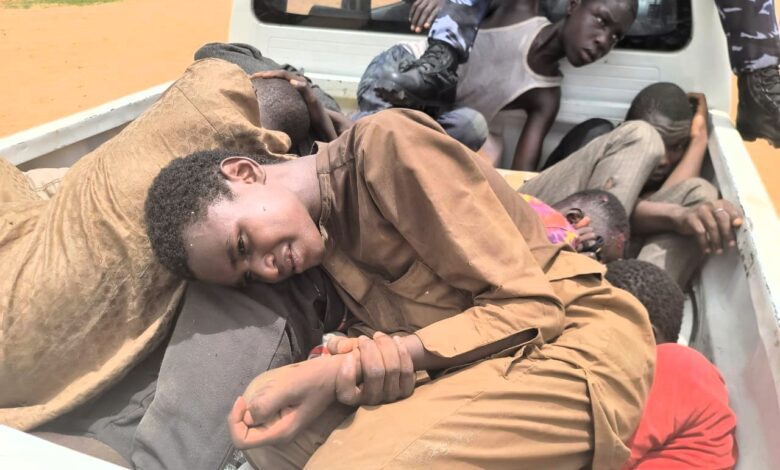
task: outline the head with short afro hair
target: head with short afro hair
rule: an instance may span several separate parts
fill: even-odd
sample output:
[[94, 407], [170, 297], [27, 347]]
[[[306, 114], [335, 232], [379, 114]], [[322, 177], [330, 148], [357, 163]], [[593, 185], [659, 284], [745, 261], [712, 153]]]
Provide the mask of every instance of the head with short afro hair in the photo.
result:
[[[209, 205], [221, 199], [232, 199], [233, 195], [225, 179], [220, 171], [220, 163], [227, 158], [236, 156], [236, 153], [223, 150], [199, 151], [183, 158], [176, 158], [156, 176], [148, 192], [145, 204], [145, 219], [146, 227], [153, 251], [161, 264], [175, 275], [190, 279], [195, 278], [187, 263], [187, 255], [183, 235], [184, 229], [203, 217]], [[280, 161], [256, 155], [244, 156], [262, 164], [272, 164]]]
[[648, 86], [639, 92], [632, 102], [625, 120], [640, 120], [651, 124], [659, 133], [663, 141], [665, 149], [664, 157], [655, 172], [651, 174], [648, 183], [648, 189], [657, 189], [676, 166], [682, 158], [690, 143], [691, 128], [694, 115], [690, 100], [684, 90], [675, 84], [666, 82], [660, 82]]
[[648, 122], [658, 130], [667, 146], [687, 144], [690, 134], [693, 112], [687, 95], [683, 89], [673, 83], [665, 82], [660, 82], [648, 86], [639, 92], [632, 102], [625, 120], [642, 120]]
[[293, 152], [300, 155], [308, 154], [312, 141], [310, 137], [311, 120], [308, 108], [300, 93], [287, 80], [275, 78], [256, 78], [252, 81], [258, 100], [261, 124], [264, 128], [280, 131], [288, 135], [291, 140], [291, 147]]
[[590, 219], [590, 225], [597, 236], [601, 237], [603, 245], [600, 251], [600, 261], [604, 263], [623, 258], [630, 239], [630, 225], [627, 213], [619, 200], [611, 193], [601, 190], [592, 189], [574, 193], [566, 198], [552, 205], [557, 210], [573, 222], [571, 214], [580, 214]]
[[670, 342], [676, 342], [680, 334], [684, 305], [684, 294], [675, 281], [662, 269], [648, 262], [632, 259], [615, 261], [608, 264], [606, 278], [613, 285], [630, 293], [639, 300], [648, 311], [650, 320], [656, 335], [656, 342], [660, 344]]

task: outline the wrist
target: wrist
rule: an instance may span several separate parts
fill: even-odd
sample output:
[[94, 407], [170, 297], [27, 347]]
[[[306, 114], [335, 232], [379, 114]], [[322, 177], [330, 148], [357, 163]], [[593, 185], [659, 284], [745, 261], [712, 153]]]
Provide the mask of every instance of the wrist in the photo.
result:
[[683, 223], [685, 216], [686, 211], [685, 207], [681, 206], [677, 206], [670, 211], [669, 214], [670, 219], [673, 230], [677, 233], [682, 233], [682, 229]]

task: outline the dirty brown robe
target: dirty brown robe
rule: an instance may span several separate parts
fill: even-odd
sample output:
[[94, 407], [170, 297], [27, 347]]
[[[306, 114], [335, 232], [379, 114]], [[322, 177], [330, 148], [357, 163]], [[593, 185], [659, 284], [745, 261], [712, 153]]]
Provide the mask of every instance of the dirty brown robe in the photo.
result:
[[[406, 110], [389, 110], [358, 121], [353, 128], [329, 144], [321, 144], [316, 156], [322, 203], [320, 229], [326, 239], [325, 268], [360, 323], [351, 328], [351, 336], [378, 330], [388, 333], [415, 333], [429, 352], [449, 359], [527, 331], [532, 340], [514, 345], [478, 363], [443, 374], [431, 382], [419, 385], [411, 397], [394, 403], [351, 410], [335, 405], [291, 444], [244, 451], [255, 468], [476, 468], [619, 468], [630, 454], [625, 444], [639, 422], [652, 377], [655, 345], [645, 309], [631, 296], [603, 280], [604, 266], [561, 245], [550, 245], [540, 220], [527, 203], [482, 159], [448, 136], [428, 115]], [[251, 384], [244, 396], [250, 399], [254, 392]]]
[[143, 226], [143, 206], [148, 188], [160, 169], [173, 159], [196, 151], [220, 148], [286, 159], [290, 141], [285, 134], [261, 128], [255, 93], [246, 74], [239, 67], [214, 58], [193, 63], [159, 100], [119, 134], [77, 162], [66, 174], [58, 191], [49, 201], [38, 198], [15, 167], [0, 157], [0, 357], [0, 423], [24, 430], [39, 426], [106, 390], [149, 353], [169, 331], [174, 311], [182, 295], [185, 283], [169, 274], [154, 258]]

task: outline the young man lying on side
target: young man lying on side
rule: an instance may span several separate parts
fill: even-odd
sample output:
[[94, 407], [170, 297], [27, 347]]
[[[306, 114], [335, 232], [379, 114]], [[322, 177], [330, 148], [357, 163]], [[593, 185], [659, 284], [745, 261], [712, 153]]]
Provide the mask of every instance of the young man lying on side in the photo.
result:
[[[200, 152], [174, 162], [157, 177], [146, 202], [146, 220], [151, 243], [159, 259], [174, 273], [212, 283], [235, 285], [278, 282], [297, 274], [324, 270], [359, 323], [349, 330], [350, 337], [330, 346], [337, 353], [261, 374], [235, 403], [229, 424], [234, 441], [256, 467], [367, 468], [426, 465], [495, 468], [619, 468], [630, 454], [625, 444], [638, 422], [653, 371], [653, 339], [646, 313], [635, 299], [603, 281], [603, 266], [561, 244], [550, 244], [538, 216], [486, 162], [442, 132], [430, 117], [414, 111], [388, 110], [362, 120], [332, 143], [320, 145], [316, 154], [277, 165], [237, 152]], [[414, 388], [414, 371], [426, 370], [436, 378]], [[199, 183], [197, 192], [178, 183], [183, 175]]]

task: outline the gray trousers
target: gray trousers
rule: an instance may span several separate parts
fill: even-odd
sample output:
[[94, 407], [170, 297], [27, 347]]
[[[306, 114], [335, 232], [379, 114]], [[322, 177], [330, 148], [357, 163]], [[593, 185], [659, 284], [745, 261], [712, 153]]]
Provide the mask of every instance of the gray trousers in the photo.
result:
[[311, 348], [320, 342], [324, 328], [334, 329], [343, 316], [344, 306], [323, 270], [314, 269], [276, 285], [256, 284], [241, 290], [193, 282], [189, 286], [170, 339], [130, 372], [124, 379], [105, 394], [44, 427], [41, 431], [92, 437], [110, 446], [135, 469], [221, 469], [235, 457], [226, 424], [226, 418], [235, 400], [255, 377], [267, 370], [304, 359]]
[[[704, 257], [695, 238], [674, 233], [664, 233], [641, 239], [634, 239], [640, 248], [637, 258], [651, 263], [667, 271], [681, 287], [685, 288]], [[704, 202], [718, 200], [718, 191], [712, 184], [702, 178], [691, 178], [676, 185], [659, 191], [651, 195], [647, 200], [657, 202], [674, 203], [688, 208]]]
[[620, 200], [627, 213], [631, 213], [648, 178], [659, 163], [665, 151], [664, 145], [659, 133], [649, 124], [643, 121], [627, 121], [611, 132], [595, 139], [565, 159], [546, 169], [521, 187], [520, 191], [536, 197], [551, 205], [576, 192], [591, 189], [599, 189], [611, 192]]
[[[613, 193], [622, 203], [628, 214], [632, 213], [647, 179], [659, 162], [665, 150], [660, 135], [652, 126], [642, 121], [627, 121], [611, 132], [595, 139], [565, 159], [545, 170], [522, 186], [520, 191], [534, 196], [552, 205], [573, 193], [588, 189], [601, 189]], [[634, 238], [631, 244], [638, 259], [650, 262], [667, 271], [684, 288], [703, 258], [694, 238], [671, 233], [665, 233], [645, 238]], [[692, 178], [672, 187], [657, 192], [648, 197], [648, 201], [674, 203], [687, 207], [718, 199], [718, 191], [712, 184], [700, 178]]]
[[[402, 63], [414, 61], [415, 57], [407, 48], [399, 44], [393, 46], [379, 54], [369, 63], [360, 80], [357, 93], [358, 112], [351, 117], [355, 121], [361, 118], [385, 109], [389, 109], [394, 106], [382, 98], [375, 91], [376, 84], [398, 70]], [[466, 107], [455, 107], [457, 108], [439, 110], [431, 115], [440, 124], [447, 134], [454, 138], [472, 150], [477, 151], [483, 146], [489, 133], [488, 124], [483, 115], [474, 109]]]

